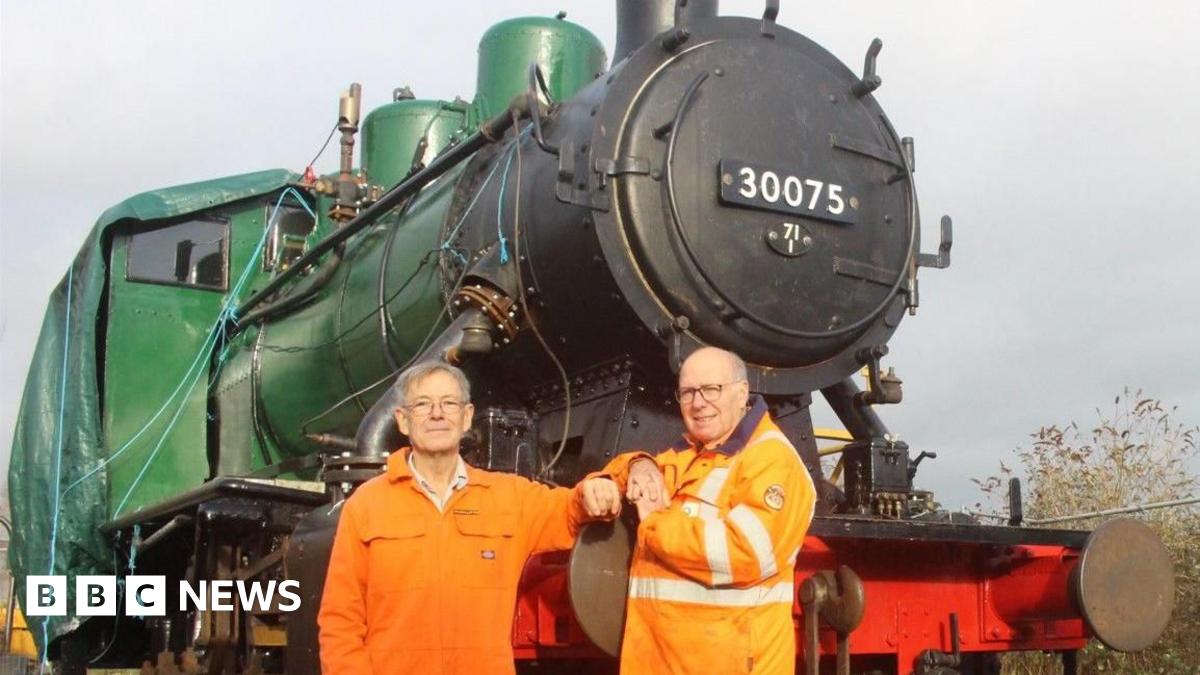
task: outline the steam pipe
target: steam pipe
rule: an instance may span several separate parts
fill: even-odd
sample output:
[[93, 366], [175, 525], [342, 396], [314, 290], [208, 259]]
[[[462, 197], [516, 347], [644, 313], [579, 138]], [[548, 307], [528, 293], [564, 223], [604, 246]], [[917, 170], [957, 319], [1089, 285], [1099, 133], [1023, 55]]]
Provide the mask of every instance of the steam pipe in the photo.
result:
[[[403, 404], [405, 392], [393, 384], [368, 411], [360, 423], [355, 438], [356, 454], [370, 456], [385, 456], [399, 447], [401, 436], [394, 417], [394, 411]], [[431, 360], [450, 362], [463, 340], [464, 332], [486, 318], [482, 311], [476, 308], [470, 308], [459, 315], [427, 349], [409, 363]]]

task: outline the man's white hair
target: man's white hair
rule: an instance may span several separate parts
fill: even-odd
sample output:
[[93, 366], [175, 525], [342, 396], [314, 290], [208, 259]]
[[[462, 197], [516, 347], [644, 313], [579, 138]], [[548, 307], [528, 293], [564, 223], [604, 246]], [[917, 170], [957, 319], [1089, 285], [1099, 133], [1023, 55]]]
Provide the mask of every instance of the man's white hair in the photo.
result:
[[416, 364], [408, 368], [401, 373], [393, 386], [407, 399], [410, 388], [436, 372], [444, 372], [455, 379], [460, 389], [462, 401], [466, 403], [470, 403], [470, 383], [462, 370], [443, 361], [427, 360]]

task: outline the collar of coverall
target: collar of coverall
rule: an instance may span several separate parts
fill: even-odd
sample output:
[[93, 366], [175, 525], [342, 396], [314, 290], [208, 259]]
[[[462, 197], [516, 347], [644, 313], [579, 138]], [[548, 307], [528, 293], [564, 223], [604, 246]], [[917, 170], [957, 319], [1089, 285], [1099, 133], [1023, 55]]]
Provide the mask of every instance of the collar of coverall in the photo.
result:
[[[390, 482], [395, 482], [403, 480], [412, 480], [414, 477], [407, 461], [408, 454], [412, 452], [411, 447], [406, 446], [392, 453], [388, 458], [386, 474]], [[493, 481], [489, 474], [474, 467], [469, 464], [465, 464], [468, 478], [468, 485], [476, 485], [486, 487], [491, 486]]]
[[[754, 431], [762, 419], [768, 412], [765, 400], [759, 394], [752, 394], [749, 399], [750, 406], [747, 412], [741, 419], [725, 442], [718, 446], [715, 451], [730, 456], [734, 455], [741, 451], [749, 441]], [[701, 450], [697, 443], [685, 433], [682, 439], [671, 447], [676, 450], [683, 450], [696, 445], [697, 451]]]

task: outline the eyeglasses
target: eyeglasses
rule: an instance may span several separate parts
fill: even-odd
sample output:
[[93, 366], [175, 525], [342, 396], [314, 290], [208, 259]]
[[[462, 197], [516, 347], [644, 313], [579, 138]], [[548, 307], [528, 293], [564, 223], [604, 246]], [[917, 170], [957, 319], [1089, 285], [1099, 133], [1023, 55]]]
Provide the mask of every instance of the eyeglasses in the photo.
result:
[[420, 400], [415, 403], [405, 406], [405, 408], [412, 417], [419, 418], [427, 417], [432, 414], [435, 407], [439, 407], [444, 415], [449, 416], [457, 415], [462, 411], [465, 405], [463, 401], [452, 399], [445, 399], [437, 402], [430, 400]]
[[678, 401], [683, 404], [691, 404], [698, 393], [705, 402], [712, 403], [718, 400], [725, 386], [738, 383], [738, 381], [721, 384], [710, 384], [697, 387], [686, 387], [675, 390], [675, 396]]

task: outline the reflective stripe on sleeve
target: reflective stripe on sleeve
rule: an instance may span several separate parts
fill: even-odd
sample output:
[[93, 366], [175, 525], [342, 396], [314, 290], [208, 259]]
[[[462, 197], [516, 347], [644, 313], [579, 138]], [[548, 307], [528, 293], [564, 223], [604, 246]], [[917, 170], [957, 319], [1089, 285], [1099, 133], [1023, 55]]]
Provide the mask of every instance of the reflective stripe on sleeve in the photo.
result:
[[751, 607], [775, 604], [793, 604], [794, 587], [792, 582], [781, 582], [769, 588], [757, 587], [743, 589], [733, 588], [710, 588], [690, 580], [678, 579], [644, 578], [630, 578], [629, 597], [725, 607]]
[[704, 531], [705, 549], [708, 565], [711, 572], [713, 585], [724, 585], [732, 582], [731, 565], [728, 551], [726, 526], [723, 521], [715, 518], [705, 518], [704, 523]]
[[750, 544], [758, 563], [760, 571], [760, 579], [766, 579], [777, 573], [778, 569], [772, 542], [769, 534], [762, 522], [753, 512], [750, 508], [744, 505], [739, 505], [730, 511], [728, 517], [744, 535]]
[[698, 497], [702, 500], [710, 504], [716, 504], [717, 500], [729, 474], [729, 467], [718, 467], [712, 469], [707, 476], [698, 493]]
[[713, 585], [722, 585], [731, 583], [732, 577], [727, 541], [727, 533], [725, 525], [718, 517], [718, 510], [715, 505], [729, 474], [729, 467], [718, 467], [711, 470], [701, 486], [697, 496], [701, 499], [699, 514], [704, 523], [704, 535], [705, 551]]
[[[794, 451], [796, 451], [795, 446], [790, 441], [782, 432], [773, 429], [764, 432], [754, 439], [754, 442], [760, 442], [766, 440], [778, 440], [786, 445]], [[797, 452], [797, 459], [799, 456]]]

